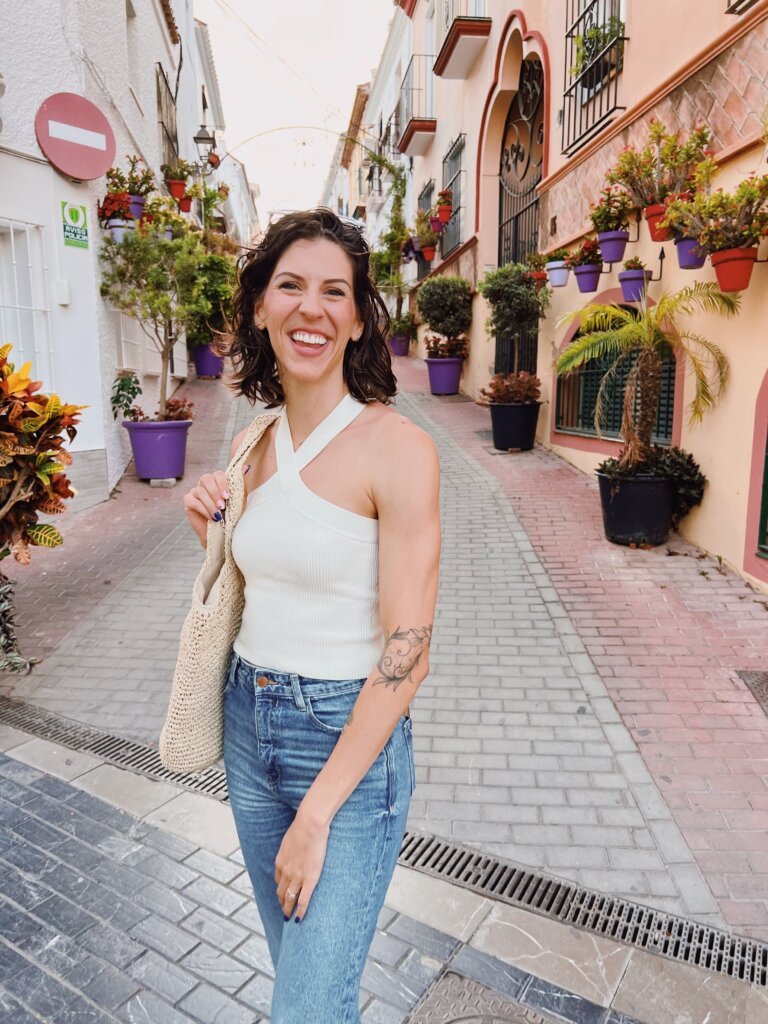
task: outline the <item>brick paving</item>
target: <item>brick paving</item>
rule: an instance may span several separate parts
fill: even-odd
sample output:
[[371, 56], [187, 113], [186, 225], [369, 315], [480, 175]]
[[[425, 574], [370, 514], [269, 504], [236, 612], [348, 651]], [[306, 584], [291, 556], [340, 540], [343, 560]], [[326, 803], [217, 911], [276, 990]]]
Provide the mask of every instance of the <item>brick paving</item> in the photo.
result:
[[[453, 403], [437, 400], [428, 405], [428, 416], [499, 482], [596, 670], [696, 861], [728, 925], [745, 934], [768, 939], [768, 718], [736, 674], [737, 669], [768, 669], [768, 599], [734, 573], [674, 534], [668, 547], [643, 552], [613, 545], [604, 540], [596, 482], [540, 447], [521, 456], [491, 454], [488, 411], [472, 402]], [[428, 391], [425, 366], [420, 360], [397, 360], [400, 387], [417, 395]]]

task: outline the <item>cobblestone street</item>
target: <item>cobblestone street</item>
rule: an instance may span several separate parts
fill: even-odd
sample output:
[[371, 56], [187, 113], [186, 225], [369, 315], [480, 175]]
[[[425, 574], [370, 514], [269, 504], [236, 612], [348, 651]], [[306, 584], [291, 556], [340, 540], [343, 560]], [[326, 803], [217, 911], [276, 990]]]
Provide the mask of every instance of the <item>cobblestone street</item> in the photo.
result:
[[[735, 671], [768, 669], [768, 600], [723, 566], [674, 536], [668, 547], [643, 552], [609, 545], [603, 538], [595, 483], [542, 448], [520, 455], [493, 452], [487, 412], [468, 400], [432, 397], [420, 359], [397, 359], [400, 411], [434, 436], [442, 462], [443, 558], [430, 673], [412, 707], [418, 783], [408, 828], [442, 836], [598, 890], [768, 941], [768, 719]], [[253, 416], [249, 407], [209, 381], [185, 388], [197, 405], [186, 480], [174, 489], [150, 489], [128, 474], [110, 502], [67, 516], [61, 550], [35, 549], [31, 568], [16, 572], [19, 631], [23, 652], [45, 658], [27, 678], [2, 677], [3, 693], [127, 738], [155, 745], [163, 718], [180, 626], [202, 550], [182, 519], [180, 501], [187, 481], [224, 462], [231, 438]], [[250, 1021], [243, 1005], [197, 1017], [217, 979], [196, 961], [190, 929], [207, 941], [212, 907], [198, 878], [211, 862], [193, 856], [199, 839], [180, 857], [189, 876], [174, 900], [188, 945], [176, 957], [188, 988], [167, 996], [184, 1019]], [[25, 870], [26, 842], [56, 855], [71, 818], [56, 808], [61, 783], [27, 775], [6, 759], [0, 768], [15, 784], [34, 787], [17, 801], [47, 824], [22, 820], [6, 794], [2, 855], [9, 871]], [[132, 841], [87, 834], [145, 893], [166, 834], [125, 824]], [[218, 943], [221, 958], [246, 939], [237, 926], [252, 924], [234, 849], [221, 849], [213, 876], [239, 900], [226, 921], [230, 945]], [[175, 1021], [177, 1017], [135, 1010], [135, 956], [111, 966], [121, 974], [121, 1002], [102, 1008], [124, 1020]], [[366, 1021], [399, 1021], [414, 1004], [398, 1003], [371, 983]], [[411, 933], [394, 962], [408, 958], [422, 994], [448, 956], [436, 956], [437, 966], [417, 966], [414, 958], [430, 955]], [[261, 1011], [268, 971], [255, 982], [238, 975], [238, 1000]], [[143, 943], [148, 966], [159, 950], [139, 918], [119, 924]], [[74, 951], [94, 923], [89, 922], [66, 939], [71, 971], [88, 971]], [[33, 886], [8, 914], [48, 904], [68, 892], [39, 900]], [[263, 941], [254, 937], [250, 972], [264, 968]], [[68, 806], [87, 814], [87, 799], [60, 792]], [[153, 906], [175, 939], [181, 938], [173, 916]], [[581, 994], [607, 1007], [606, 992]], [[51, 1018], [61, 1022], [103, 1018], [70, 1015]], [[220, 1002], [234, 990], [221, 983]]]

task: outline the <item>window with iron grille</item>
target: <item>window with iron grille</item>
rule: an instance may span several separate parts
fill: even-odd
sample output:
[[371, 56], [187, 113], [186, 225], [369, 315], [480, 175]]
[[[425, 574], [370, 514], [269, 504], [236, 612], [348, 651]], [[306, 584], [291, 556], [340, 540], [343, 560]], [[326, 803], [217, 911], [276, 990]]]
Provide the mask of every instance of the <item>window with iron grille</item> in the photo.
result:
[[[424, 186], [418, 196], [417, 205], [419, 210], [427, 212], [431, 210], [434, 201], [435, 179], [430, 179]], [[422, 280], [429, 272], [432, 264], [424, 259], [419, 252], [417, 255], [417, 279]]]
[[[613, 361], [612, 356], [602, 360], [593, 360], [569, 374], [559, 376], [557, 382], [555, 423], [557, 432], [568, 434], [597, 437], [594, 421], [595, 405], [601, 382]], [[665, 446], [671, 445], [674, 413], [675, 381], [675, 359], [671, 349], [667, 349], [663, 357], [661, 394], [653, 439], [654, 443]], [[607, 438], [620, 439], [624, 392], [629, 372], [635, 364], [637, 356], [633, 353], [617, 371], [605, 397], [605, 413], [602, 435]]]
[[619, 77], [622, 70], [626, 40], [624, 14], [625, 0], [567, 0], [563, 110], [562, 151], [567, 155], [572, 155], [611, 121], [617, 112], [624, 109], [619, 103]]
[[176, 118], [176, 101], [169, 82], [162, 65], [158, 63], [156, 67], [157, 75], [157, 98], [158, 120], [160, 126], [161, 138], [162, 163], [172, 165], [178, 162], [178, 142]]
[[727, 4], [725, 13], [737, 15], [744, 13], [758, 2], [758, 0], [731, 0]]
[[768, 558], [768, 433], [767, 433], [762, 493], [761, 510], [759, 525], [758, 542], [758, 553], [761, 557]]
[[3, 344], [12, 343], [11, 361], [18, 367], [28, 361], [32, 362], [33, 376], [44, 383], [44, 390], [55, 390], [52, 342], [48, 290], [48, 273], [44, 232], [40, 225], [0, 217], [0, 338]]
[[462, 132], [450, 146], [443, 160], [442, 170], [443, 180], [442, 190], [450, 189], [452, 200], [452, 214], [450, 219], [443, 229], [440, 240], [440, 252], [443, 259], [459, 245], [462, 241], [463, 197], [463, 171], [462, 167], [465, 136]]

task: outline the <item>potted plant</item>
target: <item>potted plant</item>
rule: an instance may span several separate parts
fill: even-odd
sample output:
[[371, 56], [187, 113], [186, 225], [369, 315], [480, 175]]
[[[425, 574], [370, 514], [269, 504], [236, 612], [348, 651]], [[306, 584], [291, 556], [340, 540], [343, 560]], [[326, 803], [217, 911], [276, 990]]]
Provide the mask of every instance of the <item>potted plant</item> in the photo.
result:
[[391, 334], [389, 343], [392, 355], [400, 357], [408, 356], [411, 340], [415, 332], [414, 318], [408, 311], [399, 317], [395, 317], [391, 319], [390, 326]]
[[686, 141], [681, 141], [678, 132], [670, 132], [657, 120], [653, 120], [649, 127], [648, 143], [639, 151], [630, 146], [623, 150], [616, 165], [606, 176], [608, 184], [617, 184], [626, 189], [634, 206], [643, 210], [652, 240], [663, 241], [670, 239], [669, 230], [661, 223], [666, 214], [665, 201], [668, 197], [691, 191], [697, 181], [700, 188], [713, 176], [716, 166], [707, 147], [711, 138], [711, 130], [704, 125], [695, 127]]
[[170, 196], [160, 195], [155, 195], [148, 198], [144, 208], [144, 213], [140, 227], [150, 224], [162, 233], [165, 238], [169, 240], [187, 230], [186, 221], [179, 214], [177, 204]]
[[564, 287], [567, 285], [570, 271], [567, 262], [567, 258], [569, 253], [567, 248], [558, 248], [546, 257], [547, 261], [545, 267], [549, 279], [549, 283], [552, 288]]
[[693, 379], [693, 396], [688, 408], [691, 425], [696, 424], [715, 403], [727, 384], [729, 371], [727, 360], [720, 348], [688, 327], [681, 319], [705, 312], [731, 316], [739, 311], [739, 298], [720, 291], [715, 284], [698, 282], [673, 293], [664, 293], [654, 307], [642, 302], [639, 309], [628, 310], [618, 305], [592, 304], [585, 309], [565, 315], [558, 323], [577, 322], [581, 331], [561, 354], [556, 363], [556, 373], [570, 373], [594, 360], [611, 359], [611, 365], [601, 381], [595, 404], [595, 427], [601, 435], [606, 398], [619, 366], [631, 359], [624, 395], [621, 434], [624, 446], [617, 459], [606, 459], [597, 469], [606, 538], [615, 543], [645, 546], [663, 543], [668, 535], [677, 501], [674, 479], [651, 444], [661, 395], [663, 358], [670, 349], [677, 358], [685, 358]]
[[138, 221], [142, 217], [147, 197], [153, 191], [155, 183], [154, 176], [151, 170], [145, 166], [143, 160], [135, 155], [127, 155], [129, 167], [127, 175], [127, 188], [130, 198], [130, 208], [132, 216]]
[[645, 263], [636, 256], [624, 262], [624, 270], [618, 274], [623, 300], [627, 302], [640, 302], [645, 298], [647, 285], [652, 276], [652, 272], [646, 268]]
[[536, 252], [532, 252], [527, 255], [525, 259], [525, 264], [530, 277], [535, 281], [537, 289], [540, 290], [544, 287], [548, 280], [548, 276], [545, 269], [547, 261], [547, 257]]
[[699, 192], [689, 198], [673, 200], [668, 205], [667, 221], [672, 230], [694, 238], [702, 252], [709, 254], [721, 289], [728, 292], [744, 290], [749, 285], [760, 241], [768, 234], [768, 175], [753, 176], [741, 182], [733, 192], [718, 190], [710, 194]]
[[203, 297], [210, 307], [210, 311], [192, 319], [187, 328], [187, 344], [193, 358], [197, 376], [201, 379], [214, 379], [222, 377], [224, 361], [216, 346], [216, 338], [229, 330], [227, 312], [231, 306], [236, 280], [236, 260], [231, 253], [213, 251], [207, 247], [200, 263], [200, 274], [202, 283]]
[[581, 79], [580, 83], [586, 90], [593, 90], [603, 82], [621, 63], [624, 47], [624, 22], [617, 16], [611, 15], [603, 22], [592, 26], [574, 36], [575, 54], [575, 63], [568, 69], [572, 79]]
[[597, 290], [602, 269], [602, 256], [597, 240], [588, 239], [574, 251], [569, 253], [566, 259], [567, 268], [573, 270], [576, 277], [579, 291], [583, 293], [591, 293]]
[[435, 218], [431, 218], [429, 212], [424, 210], [418, 210], [416, 214], [415, 223], [415, 233], [419, 243], [421, 254], [424, 260], [431, 263], [435, 258], [436, 254], [436, 249], [440, 236], [440, 231], [435, 229], [432, 222]]
[[590, 217], [597, 235], [597, 239], [604, 262], [614, 263], [622, 261], [629, 238], [628, 224], [631, 207], [631, 199], [624, 189], [614, 184], [601, 189], [599, 201], [591, 207]]
[[109, 233], [111, 237], [116, 243], [121, 243], [127, 231], [132, 230], [137, 226], [130, 211], [130, 199], [127, 192], [108, 192], [98, 207], [98, 217], [103, 226]]
[[437, 395], [458, 393], [463, 361], [467, 356], [467, 344], [465, 335], [471, 325], [472, 313], [472, 292], [468, 281], [456, 276], [442, 275], [423, 281], [417, 295], [417, 310], [430, 329], [442, 338], [427, 337], [427, 362], [431, 393]]
[[205, 295], [202, 270], [206, 255], [198, 234], [187, 230], [179, 237], [169, 241], [151, 224], [144, 230], [130, 234], [118, 245], [107, 239], [100, 254], [102, 265], [101, 295], [116, 309], [137, 320], [142, 329], [153, 342], [160, 356], [159, 395], [158, 409], [154, 418], [126, 419], [123, 424], [129, 433], [138, 475], [141, 479], [179, 477], [183, 475], [187, 432], [192, 422], [191, 417], [178, 418], [178, 409], [169, 408], [168, 389], [171, 356], [176, 343], [190, 327], [211, 313], [211, 305]]
[[429, 219], [429, 223], [431, 230], [439, 236], [442, 232], [444, 225], [440, 217], [436, 214], [430, 214]]
[[165, 183], [171, 196], [175, 199], [180, 200], [185, 194], [187, 180], [194, 172], [194, 168], [192, 164], [180, 158], [175, 164], [165, 164], [161, 165], [161, 173], [163, 174]]
[[665, 204], [666, 213], [661, 223], [673, 237], [680, 269], [700, 269], [706, 261], [707, 254], [699, 244], [697, 234], [701, 225], [694, 215], [694, 205], [692, 201], [696, 193], [687, 192], [674, 197], [668, 197]]
[[499, 373], [492, 377], [487, 388], [481, 389], [481, 395], [486, 399], [490, 409], [493, 443], [496, 450], [516, 450], [525, 451], [533, 449], [540, 404], [541, 383], [536, 376], [525, 371], [506, 375]]
[[453, 210], [452, 190], [448, 188], [439, 191], [436, 202], [436, 213], [439, 220], [443, 225], [447, 224], [451, 218]]

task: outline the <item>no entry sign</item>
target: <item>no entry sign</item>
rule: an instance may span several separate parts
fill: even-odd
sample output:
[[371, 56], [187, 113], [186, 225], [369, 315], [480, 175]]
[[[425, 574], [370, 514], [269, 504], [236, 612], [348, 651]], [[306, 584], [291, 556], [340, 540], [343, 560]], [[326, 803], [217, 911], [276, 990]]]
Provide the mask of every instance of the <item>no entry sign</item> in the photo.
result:
[[38, 142], [44, 154], [57, 169], [70, 177], [80, 180], [91, 180], [101, 177], [113, 163], [116, 149], [114, 134], [105, 115], [90, 101], [76, 94], [68, 93], [59, 93], [49, 96], [43, 103], [35, 116], [35, 129]]

